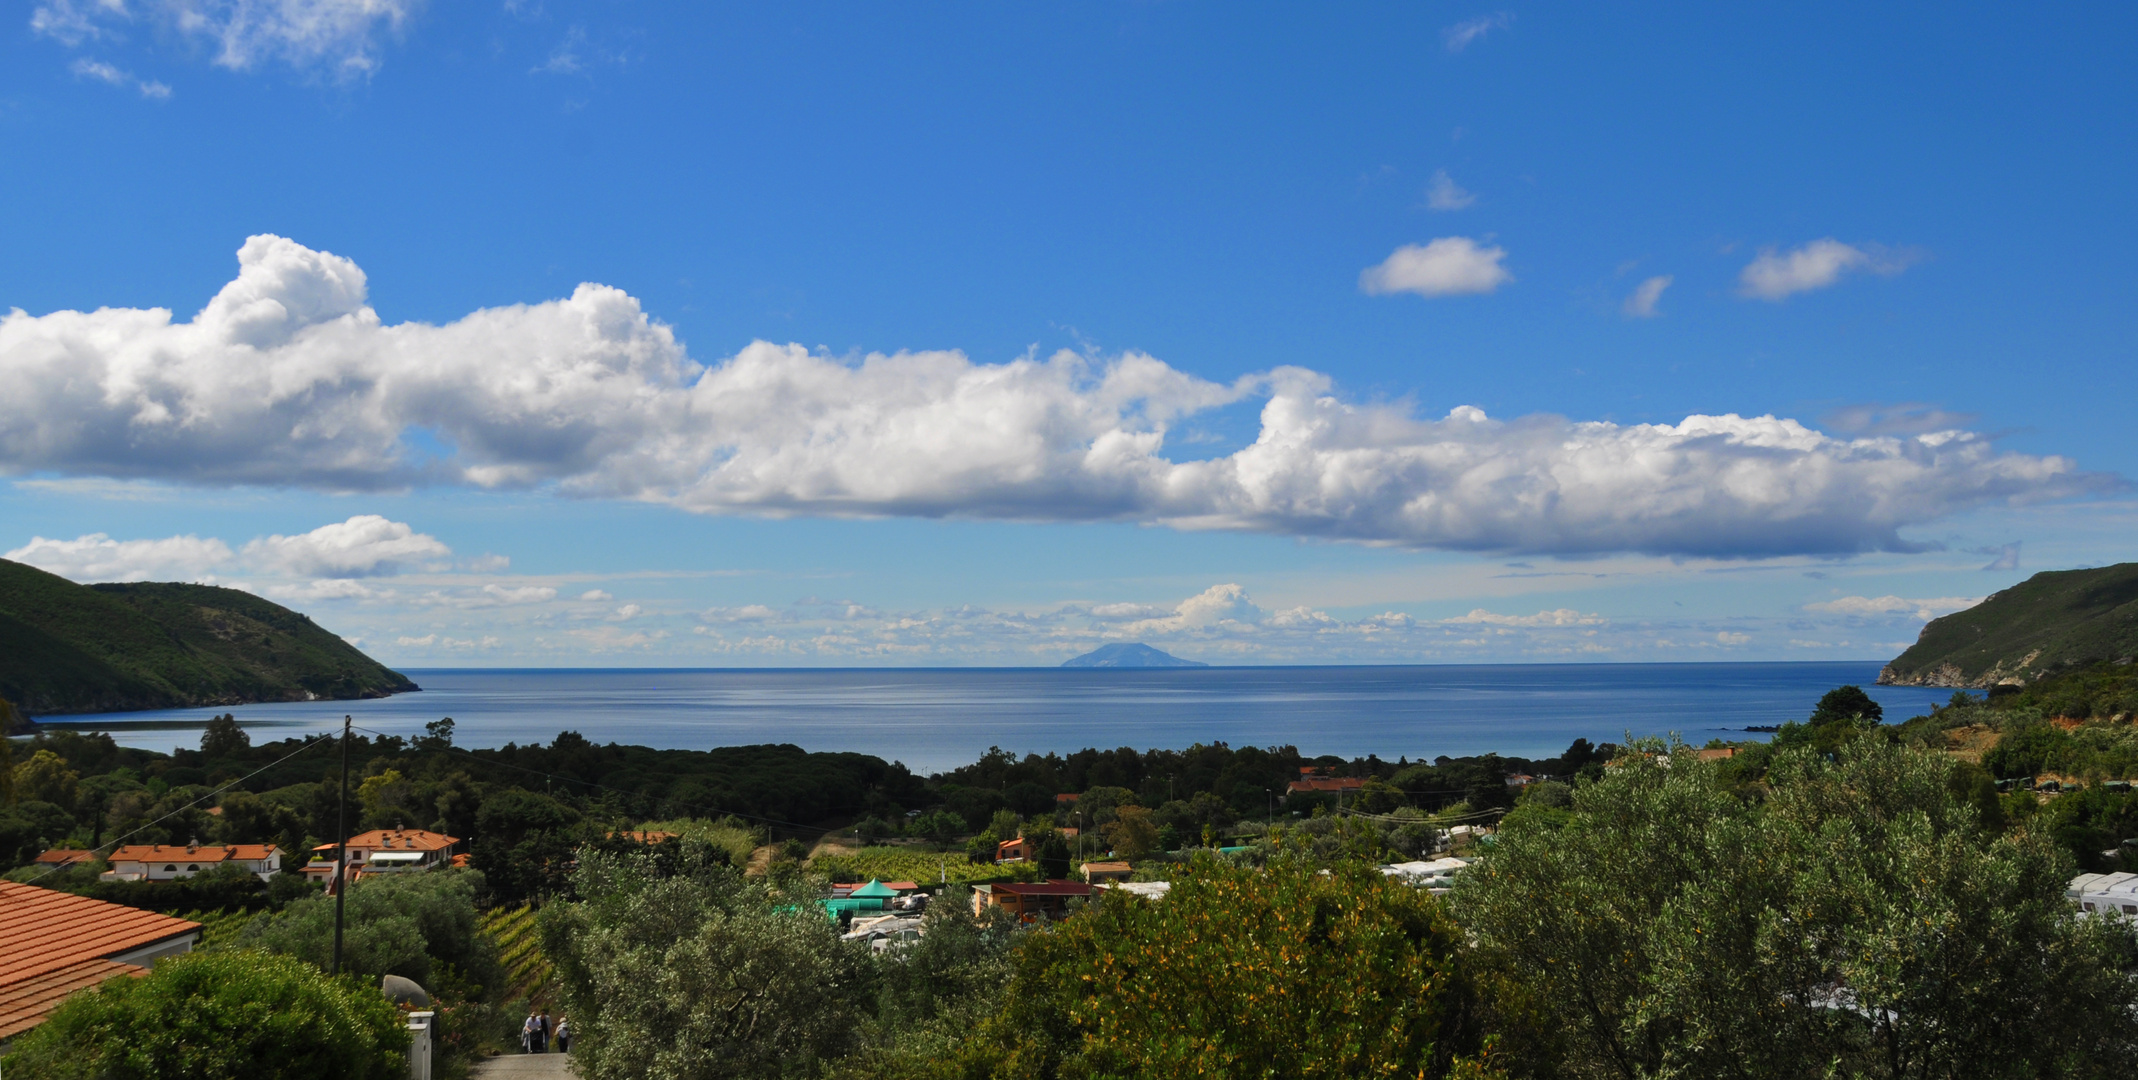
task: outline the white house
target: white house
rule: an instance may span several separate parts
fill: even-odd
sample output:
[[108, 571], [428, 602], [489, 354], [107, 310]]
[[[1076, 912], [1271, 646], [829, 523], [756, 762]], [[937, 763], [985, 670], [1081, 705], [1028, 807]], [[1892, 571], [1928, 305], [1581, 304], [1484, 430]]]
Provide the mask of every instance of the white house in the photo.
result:
[[[461, 842], [459, 838], [424, 830], [392, 829], [366, 832], [347, 839], [347, 848], [352, 880], [359, 880], [367, 874], [431, 870], [451, 863], [453, 848]], [[315, 847], [312, 860], [304, 868], [305, 875], [317, 881], [326, 882], [334, 876], [334, 856], [337, 845], [329, 843]]]
[[117, 848], [107, 859], [109, 869], [100, 877], [104, 880], [121, 881], [168, 880], [191, 877], [225, 863], [241, 865], [265, 882], [281, 870], [281, 853], [275, 844], [247, 844], [220, 846], [183, 845], [128, 845]]

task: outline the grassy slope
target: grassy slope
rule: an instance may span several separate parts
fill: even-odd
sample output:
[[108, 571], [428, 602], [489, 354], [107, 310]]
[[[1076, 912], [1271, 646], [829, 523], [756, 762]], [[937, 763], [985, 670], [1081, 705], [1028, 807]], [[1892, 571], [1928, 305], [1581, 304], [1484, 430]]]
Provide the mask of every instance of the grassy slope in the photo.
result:
[[0, 560], [0, 693], [33, 715], [320, 698], [357, 698], [415, 689], [414, 685], [298, 613], [240, 591], [209, 586], [173, 584], [80, 585], [25, 565]]
[[2138, 562], [2096, 569], [2046, 572], [1994, 595], [1977, 607], [1933, 620], [1924, 629], [1917, 643], [1888, 665], [1878, 678], [1881, 683], [1980, 687], [2007, 681], [2027, 681], [2094, 662], [2126, 660], [2138, 654]]

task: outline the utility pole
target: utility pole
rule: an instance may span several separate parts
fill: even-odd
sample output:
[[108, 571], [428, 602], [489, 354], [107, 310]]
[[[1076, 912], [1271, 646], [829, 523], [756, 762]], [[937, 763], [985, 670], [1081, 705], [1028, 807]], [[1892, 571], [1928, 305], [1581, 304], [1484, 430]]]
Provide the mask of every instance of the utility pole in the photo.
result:
[[347, 841], [347, 827], [346, 818], [351, 728], [354, 719], [345, 713], [345, 725], [342, 743], [342, 769], [339, 804], [337, 816], [337, 863], [334, 879], [336, 886], [335, 928], [332, 974], [339, 975], [343, 950], [343, 927], [346, 892], [348, 888], [346, 847]]

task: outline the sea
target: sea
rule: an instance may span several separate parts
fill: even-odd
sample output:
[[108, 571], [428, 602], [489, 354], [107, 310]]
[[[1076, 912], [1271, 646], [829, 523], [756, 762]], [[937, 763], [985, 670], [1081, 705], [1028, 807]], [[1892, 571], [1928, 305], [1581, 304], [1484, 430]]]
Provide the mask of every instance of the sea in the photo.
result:
[[430, 722], [450, 716], [460, 747], [545, 743], [567, 729], [594, 741], [693, 749], [768, 743], [877, 755], [925, 774], [953, 769], [997, 746], [1019, 755], [1119, 747], [1179, 749], [1198, 743], [1296, 747], [1305, 754], [1416, 760], [1490, 753], [1531, 758], [1554, 757], [1578, 737], [1602, 744], [1640, 736], [1675, 736], [1689, 743], [1767, 738], [1755, 729], [1807, 718], [1821, 694], [1841, 684], [1859, 684], [1880, 703], [1889, 722], [1906, 719], [1950, 698], [1951, 690], [1874, 686], [1877, 662], [1226, 667], [1174, 669], [407, 669], [423, 690], [374, 700], [299, 702], [42, 718], [44, 725], [107, 732], [121, 744], [159, 750], [198, 745], [197, 731], [213, 716], [230, 711], [258, 742], [339, 729], [345, 714], [365, 730], [414, 737]]

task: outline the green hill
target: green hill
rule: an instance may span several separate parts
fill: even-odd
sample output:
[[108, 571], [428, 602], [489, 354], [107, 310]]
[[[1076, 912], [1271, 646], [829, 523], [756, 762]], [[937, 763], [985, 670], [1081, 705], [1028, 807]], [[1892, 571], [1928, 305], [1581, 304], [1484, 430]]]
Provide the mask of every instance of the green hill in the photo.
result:
[[26, 565], [0, 559], [0, 695], [30, 715], [244, 704], [263, 701], [370, 698], [419, 688], [399, 673], [389, 670], [301, 614], [242, 591], [211, 586], [165, 583], [80, 585]]
[[2026, 683], [2096, 663], [2127, 664], [2138, 655], [2138, 562], [2093, 569], [2045, 572], [1991, 596], [1974, 608], [1934, 620], [1924, 627], [1918, 642], [1884, 668], [1877, 681], [1882, 684], [1975, 687]]

